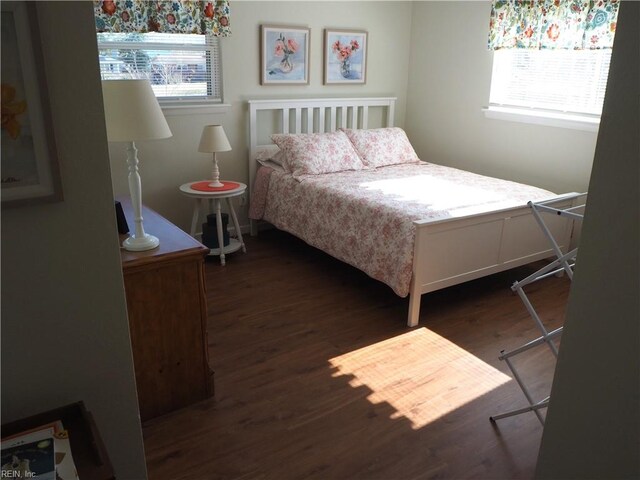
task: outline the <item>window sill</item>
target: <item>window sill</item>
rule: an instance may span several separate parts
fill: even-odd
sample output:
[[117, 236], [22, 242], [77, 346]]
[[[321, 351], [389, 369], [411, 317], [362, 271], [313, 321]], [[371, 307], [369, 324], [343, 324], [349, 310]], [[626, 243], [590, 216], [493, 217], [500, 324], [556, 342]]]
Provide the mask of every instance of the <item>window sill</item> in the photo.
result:
[[482, 109], [484, 113], [485, 117], [495, 119], [542, 125], [554, 127], [574, 129], [594, 132], [598, 131], [600, 120], [599, 118], [585, 115], [560, 113], [531, 109], [525, 109], [495, 106], [490, 106]]
[[171, 102], [166, 102], [159, 101], [161, 108], [165, 116], [190, 115], [220, 114], [224, 114], [231, 108], [231, 104], [216, 103], [192, 102], [194, 103], [184, 102], [177, 103]]

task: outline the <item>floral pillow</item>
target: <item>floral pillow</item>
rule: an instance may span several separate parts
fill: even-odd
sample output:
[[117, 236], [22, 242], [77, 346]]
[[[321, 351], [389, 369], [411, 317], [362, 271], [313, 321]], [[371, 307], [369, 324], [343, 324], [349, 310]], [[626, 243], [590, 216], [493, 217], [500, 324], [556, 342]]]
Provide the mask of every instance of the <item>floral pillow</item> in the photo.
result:
[[360, 158], [345, 133], [340, 131], [329, 133], [293, 134], [276, 134], [271, 137], [284, 154], [285, 169], [297, 178], [307, 175], [314, 175], [349, 170], [360, 170], [365, 168]]
[[363, 162], [368, 167], [378, 167], [382, 166], [406, 163], [417, 163], [421, 162], [409, 141], [403, 129], [397, 128], [361, 129], [343, 129], [355, 148]]

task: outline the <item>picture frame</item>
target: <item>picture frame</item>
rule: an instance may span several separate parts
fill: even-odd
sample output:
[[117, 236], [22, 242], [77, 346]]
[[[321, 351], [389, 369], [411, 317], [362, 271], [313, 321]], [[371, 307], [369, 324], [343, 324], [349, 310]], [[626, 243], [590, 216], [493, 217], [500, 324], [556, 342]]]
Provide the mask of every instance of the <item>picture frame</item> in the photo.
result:
[[368, 32], [363, 30], [349, 29], [324, 29], [324, 84], [366, 84], [366, 77], [368, 40]]
[[1, 78], [2, 88], [1, 163], [0, 193], [3, 207], [58, 201], [63, 199], [57, 151], [45, 72], [37, 13], [36, 2], [2, 2], [1, 33]]
[[304, 27], [270, 25], [260, 25], [260, 85], [309, 85], [309, 78], [310, 28]]

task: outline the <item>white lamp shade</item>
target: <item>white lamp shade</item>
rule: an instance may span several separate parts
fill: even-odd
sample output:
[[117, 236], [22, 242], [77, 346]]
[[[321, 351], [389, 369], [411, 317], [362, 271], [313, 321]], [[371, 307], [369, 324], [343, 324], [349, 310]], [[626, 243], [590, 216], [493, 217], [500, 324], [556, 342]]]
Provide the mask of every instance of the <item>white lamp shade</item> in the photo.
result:
[[221, 125], [206, 125], [203, 129], [199, 146], [198, 151], [206, 153], [221, 152], [233, 150], [232, 149], [223, 128]]
[[167, 138], [173, 136], [171, 132], [150, 84], [148, 80], [142, 79], [120, 79], [102, 81], [103, 96], [108, 142], [120, 142]]

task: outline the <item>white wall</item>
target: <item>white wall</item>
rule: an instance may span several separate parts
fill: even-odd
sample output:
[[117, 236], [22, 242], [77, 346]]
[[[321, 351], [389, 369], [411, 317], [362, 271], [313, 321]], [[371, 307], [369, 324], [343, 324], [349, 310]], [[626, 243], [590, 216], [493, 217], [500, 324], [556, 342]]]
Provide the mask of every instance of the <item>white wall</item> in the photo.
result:
[[640, 233], [639, 229], [640, 209], [640, 75], [638, 57], [640, 49], [640, 2], [623, 1], [620, 8], [609, 81], [595, 156], [578, 262], [570, 297], [565, 325], [538, 462], [536, 477], [544, 479], [571, 478], [640, 478]]
[[[283, 98], [330, 96], [397, 96], [396, 123], [402, 127], [405, 116], [406, 92], [408, 72], [412, 3], [408, 2], [279, 2], [236, 1], [232, 5], [232, 37], [221, 39], [224, 77], [224, 101], [231, 104], [230, 112], [220, 115], [166, 116], [174, 135], [171, 139], [149, 142], [140, 142], [139, 147], [144, 202], [184, 229], [189, 227], [193, 205], [191, 200], [181, 196], [178, 191], [179, 184], [210, 177], [211, 156], [196, 152], [203, 125], [213, 123], [222, 123], [234, 151], [218, 155], [222, 178], [248, 183], [247, 155], [248, 135], [248, 113], [246, 100], [253, 98], [265, 98], [277, 96]], [[259, 86], [259, 28], [260, 24], [306, 26], [311, 27], [311, 42], [310, 84], [306, 86]], [[325, 27], [363, 29], [369, 31], [367, 85], [322, 86], [322, 55], [323, 31]], [[125, 153], [122, 145], [110, 144], [110, 151], [114, 190], [119, 195], [128, 195]], [[241, 213], [240, 224], [247, 224], [245, 207]]]
[[[211, 160], [208, 155], [196, 152], [202, 126], [211, 123], [223, 124], [233, 148], [232, 152], [219, 154], [222, 177], [247, 182], [247, 99], [274, 97], [348, 96], [393, 95], [399, 98], [395, 122], [405, 128], [418, 153], [423, 159], [480, 173], [532, 184], [558, 192], [585, 191], [588, 185], [597, 133], [512, 122], [485, 118], [480, 108], [488, 104], [493, 54], [486, 48], [490, 1], [442, 2], [275, 2], [235, 1], [232, 6], [232, 37], [221, 39], [225, 100], [232, 108], [225, 114], [168, 115], [167, 120], [174, 134], [171, 139], [139, 143], [144, 202], [186, 230], [190, 224], [191, 201], [181, 196], [176, 189], [180, 184], [209, 176]], [[259, 86], [259, 24], [280, 24], [312, 27], [310, 86]], [[363, 86], [322, 86], [322, 35], [324, 27], [361, 28], [369, 31], [369, 63], [367, 84]], [[114, 189], [117, 195], [128, 195], [124, 146], [111, 143], [110, 150]], [[245, 207], [241, 213], [241, 223], [247, 223]]]
[[145, 479], [146, 474], [116, 227], [103, 111], [91, 3], [38, 2], [38, 8], [46, 69], [65, 199], [59, 203], [2, 210], [2, 421], [6, 422], [81, 400], [94, 415], [119, 479]]
[[483, 174], [531, 184], [558, 192], [583, 191], [587, 189], [597, 134], [590, 132], [518, 123], [484, 118], [481, 108], [488, 105], [492, 65], [492, 53], [487, 48], [490, 1], [466, 1], [462, 2], [414, 2], [413, 14], [408, 101], [405, 123], [408, 135], [422, 159]]

